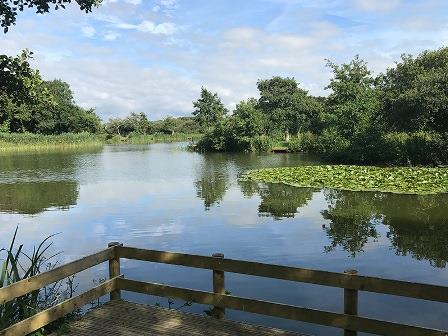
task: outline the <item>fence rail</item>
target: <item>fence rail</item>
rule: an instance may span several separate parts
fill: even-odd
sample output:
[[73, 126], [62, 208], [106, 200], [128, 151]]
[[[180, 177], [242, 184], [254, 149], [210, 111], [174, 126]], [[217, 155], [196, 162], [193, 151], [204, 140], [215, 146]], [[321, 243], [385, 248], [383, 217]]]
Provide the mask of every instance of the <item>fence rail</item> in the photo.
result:
[[[352, 270], [342, 273], [331, 272], [237, 260], [227, 259], [221, 254], [215, 254], [211, 257], [126, 247], [116, 242], [109, 244], [107, 249], [60, 267], [0, 289], [0, 304], [35, 291], [49, 284], [104, 262], [108, 260], [110, 280], [76, 297], [63, 302], [56, 306], [39, 313], [0, 332], [0, 336], [26, 335], [102, 296], [110, 293], [111, 300], [121, 299], [121, 290], [165, 297], [171, 297], [214, 306], [211, 315], [219, 319], [224, 317], [226, 308], [340, 328], [344, 330], [344, 336], [355, 336], [358, 331], [387, 336], [397, 335], [418, 336], [448, 336], [448, 331], [433, 329], [358, 316], [358, 290], [448, 303], [448, 287], [357, 275], [356, 271]], [[344, 289], [344, 313], [331, 312], [228, 295], [225, 291], [225, 272], [241, 274], [335, 287]], [[122, 258], [212, 270], [213, 292], [207, 292], [121, 278], [120, 262]]]

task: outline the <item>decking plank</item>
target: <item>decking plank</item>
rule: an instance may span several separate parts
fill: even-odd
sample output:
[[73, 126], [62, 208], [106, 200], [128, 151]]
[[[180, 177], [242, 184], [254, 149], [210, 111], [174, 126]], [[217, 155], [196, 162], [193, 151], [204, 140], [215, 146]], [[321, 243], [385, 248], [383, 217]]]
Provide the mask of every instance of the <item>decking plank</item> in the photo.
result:
[[71, 323], [69, 328], [70, 332], [66, 335], [75, 336], [98, 336], [102, 335], [115, 336], [138, 336], [142, 335], [161, 336], [201, 336], [205, 335], [228, 336], [302, 336], [305, 335], [273, 328], [258, 326], [226, 320], [219, 320], [214, 318], [171, 310], [152, 306], [132, 303], [120, 300], [114, 300], [90, 312], [80, 319]]

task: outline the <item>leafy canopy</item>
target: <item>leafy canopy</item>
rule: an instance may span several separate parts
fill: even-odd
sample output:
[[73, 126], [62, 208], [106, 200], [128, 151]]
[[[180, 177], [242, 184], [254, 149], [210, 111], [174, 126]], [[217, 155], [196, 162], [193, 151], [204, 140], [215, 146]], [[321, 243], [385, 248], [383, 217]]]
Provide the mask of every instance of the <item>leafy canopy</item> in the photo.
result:
[[[7, 33], [10, 27], [16, 23], [16, 18], [19, 11], [22, 11], [26, 8], [34, 8], [38, 14], [43, 14], [48, 12], [52, 9], [57, 10], [62, 7], [64, 10], [66, 5], [72, 3], [72, 0], [0, 0], [0, 26], [4, 29], [4, 33]], [[91, 12], [94, 7], [99, 6], [102, 0], [75, 0], [81, 10], [87, 12]]]
[[217, 93], [213, 93], [206, 89], [207, 88], [202, 87], [200, 97], [197, 101], [193, 102], [194, 109], [193, 114], [198, 122], [204, 129], [209, 130], [213, 126], [219, 123], [227, 113], [227, 111]]

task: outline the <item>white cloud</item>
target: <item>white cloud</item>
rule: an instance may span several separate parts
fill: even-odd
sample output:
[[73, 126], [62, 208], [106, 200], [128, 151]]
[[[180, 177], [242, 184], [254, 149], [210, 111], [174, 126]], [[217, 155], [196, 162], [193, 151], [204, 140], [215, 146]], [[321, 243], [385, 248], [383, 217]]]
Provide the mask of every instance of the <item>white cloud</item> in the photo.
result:
[[83, 26], [81, 29], [84, 36], [91, 38], [91, 37], [95, 36], [96, 32], [95, 28], [91, 26]]
[[110, 31], [109, 31], [105, 33], [103, 37], [104, 37], [104, 40], [109, 41], [113, 41], [117, 39], [117, 38], [121, 36], [121, 34], [116, 32]]
[[133, 24], [122, 22], [114, 22], [115, 27], [119, 29], [131, 30], [135, 30], [146, 33], [150, 33], [156, 35], [173, 35], [177, 29], [175, 24], [171, 22], [167, 22], [156, 24], [151, 21], [145, 20], [138, 24]]
[[355, 0], [355, 5], [362, 10], [369, 11], [389, 11], [394, 9], [400, 5], [401, 4], [401, 0], [386, 0], [388, 1], [380, 0]]

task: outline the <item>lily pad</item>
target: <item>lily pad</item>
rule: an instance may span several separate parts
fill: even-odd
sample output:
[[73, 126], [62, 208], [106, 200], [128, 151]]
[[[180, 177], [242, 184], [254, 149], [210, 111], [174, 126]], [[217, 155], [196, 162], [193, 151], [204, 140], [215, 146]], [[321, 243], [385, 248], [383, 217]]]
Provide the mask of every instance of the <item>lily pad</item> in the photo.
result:
[[283, 183], [289, 185], [300, 187], [305, 187], [326, 188], [359, 191], [376, 191], [396, 193], [417, 194], [427, 194], [448, 193], [448, 168], [392, 167], [356, 166], [352, 165], [318, 165], [314, 166], [305, 166], [261, 169], [249, 171], [242, 175], [240, 179], [276, 183]]

